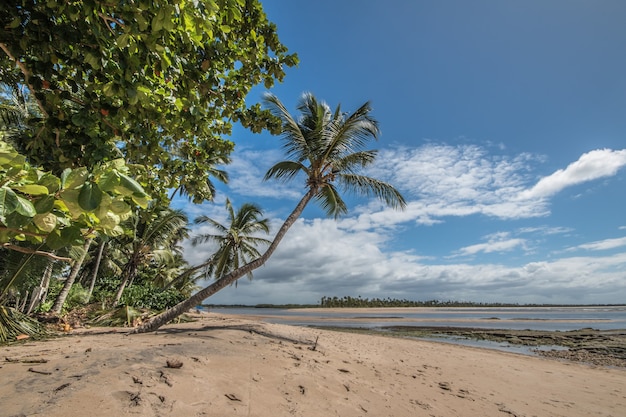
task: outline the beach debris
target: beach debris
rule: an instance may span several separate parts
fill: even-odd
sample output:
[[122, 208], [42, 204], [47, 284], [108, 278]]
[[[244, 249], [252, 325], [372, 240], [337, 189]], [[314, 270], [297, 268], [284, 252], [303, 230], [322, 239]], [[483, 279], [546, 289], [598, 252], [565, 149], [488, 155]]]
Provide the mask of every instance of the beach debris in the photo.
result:
[[135, 384], [143, 384], [143, 382], [140, 378], [136, 376], [132, 376], [132, 379]]
[[166, 384], [171, 387], [173, 386], [173, 383], [170, 381], [169, 376], [162, 371], [160, 371], [160, 380]]
[[343, 373], [350, 373], [350, 371], [346, 369], [342, 368], [340, 368], [337, 370]]
[[53, 372], [41, 371], [37, 370], [33, 368], [29, 368], [28, 371], [34, 373], [36, 373], [44, 375], [51, 375], [52, 373]]
[[141, 402], [140, 392], [136, 392], [138, 393], [130, 393], [130, 401], [132, 406], [139, 406]]
[[452, 388], [451, 387], [450, 383], [446, 382], [441, 382], [438, 384], [440, 388], [444, 390], [451, 391]]
[[225, 395], [228, 399], [232, 401], [236, 401], [241, 402], [241, 398], [240, 400], [235, 394], [225, 394]]
[[309, 347], [307, 348], [312, 351], [316, 351], [317, 346], [319, 338], [319, 334], [316, 338], [315, 342], [314, 342], [313, 346]]
[[17, 341], [27, 339], [31, 336], [24, 334], [20, 334], [16, 336], [16, 339]]
[[65, 383], [54, 389], [54, 392], [57, 392], [62, 390], [70, 386], [72, 384], [70, 383]]
[[182, 367], [183, 366], [183, 362], [177, 359], [167, 359], [166, 362], [166, 366], [169, 368], [177, 369]]
[[508, 414], [514, 417], [520, 417], [519, 415], [509, 409], [508, 408], [505, 404], [501, 403], [498, 403], [498, 411], [502, 412], [503, 413]]
[[5, 357], [5, 361], [12, 363], [46, 363], [49, 361], [46, 359], [16, 359]]

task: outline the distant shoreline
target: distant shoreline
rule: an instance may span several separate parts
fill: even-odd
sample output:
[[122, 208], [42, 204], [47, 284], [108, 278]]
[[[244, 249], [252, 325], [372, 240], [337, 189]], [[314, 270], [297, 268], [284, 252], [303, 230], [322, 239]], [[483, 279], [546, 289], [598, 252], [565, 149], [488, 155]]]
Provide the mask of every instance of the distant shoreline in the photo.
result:
[[364, 309], [382, 309], [397, 308], [401, 309], [414, 308], [426, 308], [430, 309], [435, 308], [580, 308], [591, 307], [600, 308], [604, 307], [617, 308], [622, 307], [626, 308], [626, 304], [515, 304], [493, 303], [488, 304], [474, 303], [454, 303], [446, 304], [442, 303], [437, 305], [394, 306], [366, 306], [324, 307], [318, 304], [257, 304], [253, 305], [237, 304], [201, 304], [200, 307], [205, 308], [235, 308], [278, 309], [288, 309], [292, 310], [303, 309], [320, 309], [329, 310], [336, 309], [340, 310], [353, 309], [363, 310]]

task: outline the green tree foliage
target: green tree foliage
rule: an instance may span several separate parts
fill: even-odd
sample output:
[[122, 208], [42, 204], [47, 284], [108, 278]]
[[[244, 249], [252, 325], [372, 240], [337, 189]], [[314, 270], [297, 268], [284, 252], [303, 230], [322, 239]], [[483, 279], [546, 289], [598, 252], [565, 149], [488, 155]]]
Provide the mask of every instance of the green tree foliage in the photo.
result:
[[90, 170], [84, 167], [74, 169], [66, 168], [59, 177], [33, 167], [27, 162], [25, 157], [0, 138], [0, 244], [11, 249], [24, 250], [13, 243], [25, 241], [53, 250], [82, 244], [86, 236], [96, 232], [113, 235], [123, 233], [119, 223], [130, 216], [134, 204], [145, 207], [150, 199], [142, 187], [130, 175], [128, 168], [123, 160], [119, 159], [96, 165]]
[[67, 167], [88, 166], [124, 157], [127, 163], [148, 167], [137, 179], [162, 193], [169, 189], [177, 190], [198, 202], [212, 199], [213, 191], [208, 176], [217, 165], [228, 162], [233, 143], [222, 138], [231, 133], [232, 123], [239, 121], [254, 131], [278, 127], [274, 119], [258, 105], [246, 106], [245, 97], [253, 86], [263, 84], [268, 88], [285, 76], [285, 66], [297, 65], [297, 56], [288, 52], [278, 39], [275, 25], [268, 21], [259, 0], [211, 0], [59, 1], [5, 0], [0, 7], [0, 73], [3, 82], [26, 86], [36, 102], [41, 116], [32, 128], [22, 131], [19, 150], [29, 157], [32, 163], [57, 174]]

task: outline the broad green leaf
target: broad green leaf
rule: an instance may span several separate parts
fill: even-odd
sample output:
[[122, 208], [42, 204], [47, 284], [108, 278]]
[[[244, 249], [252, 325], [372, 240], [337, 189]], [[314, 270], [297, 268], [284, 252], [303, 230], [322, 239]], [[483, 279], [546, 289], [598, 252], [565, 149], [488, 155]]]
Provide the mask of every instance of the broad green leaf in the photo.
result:
[[54, 196], [52, 195], [47, 195], [36, 200], [34, 204], [36, 210], [38, 214], [42, 214], [50, 212], [54, 206], [55, 200]]
[[100, 227], [104, 229], [105, 230], [109, 230], [113, 229], [117, 226], [118, 226], [121, 220], [119, 216], [111, 212], [107, 212], [105, 216], [99, 219], [100, 221]]
[[120, 236], [124, 234], [124, 229], [118, 225], [112, 229], [108, 229], [104, 230], [104, 234], [108, 236], [113, 237]]
[[4, 167], [19, 166], [23, 166], [25, 162], [25, 156], [20, 155], [16, 152], [9, 152], [5, 153], [0, 151], [0, 166]]
[[77, 189], [81, 187], [87, 180], [89, 176], [86, 168], [83, 167], [72, 170], [68, 174], [65, 179], [63, 189]]
[[35, 208], [31, 201], [28, 200], [20, 196], [17, 196], [18, 200], [18, 204], [15, 211], [23, 216], [28, 217], [34, 217], [37, 213]]
[[117, 38], [116, 43], [119, 48], [124, 48], [128, 45], [129, 37], [130, 35], [125, 33], [121, 35]]
[[19, 204], [18, 197], [13, 190], [7, 187], [0, 187], [0, 216], [4, 217], [14, 212]]
[[61, 174], [60, 178], [61, 182], [61, 188], [64, 189], [68, 180], [69, 176], [70, 175], [72, 171], [70, 168], [66, 168]]
[[[19, 213], [16, 208], [16, 210], [10, 214], [6, 216], [5, 220], [6, 222], [6, 226], [13, 229], [20, 229], [32, 223], [32, 216], [25, 216]], [[19, 207], [19, 202], [18, 205]]]
[[80, 190], [78, 197], [78, 202], [81, 208], [86, 211], [92, 211], [96, 209], [100, 204], [102, 200], [102, 192], [97, 184], [90, 182], [86, 182]]
[[116, 171], [109, 171], [100, 176], [98, 183], [98, 185], [102, 191], [107, 192], [114, 191], [116, 187], [120, 184], [120, 179]]
[[34, 184], [28, 184], [26, 185], [13, 187], [13, 189], [17, 190], [25, 194], [36, 196], [41, 195], [46, 195], [49, 193], [48, 188], [42, 185]]
[[61, 235], [64, 240], [68, 241], [70, 246], [78, 246], [84, 244], [84, 238], [80, 228], [76, 226], [72, 226], [70, 227], [66, 227], [61, 230]]
[[151, 199], [147, 197], [141, 197], [133, 195], [132, 198], [132, 199], [136, 204], [142, 208], [146, 209]]
[[44, 214], [40, 214], [36, 215], [33, 219], [34, 224], [42, 231], [47, 232], [52, 232], [56, 228], [57, 222], [57, 216], [51, 213]]
[[117, 199], [112, 202], [110, 206], [110, 210], [114, 213], [120, 215], [127, 213], [131, 211], [131, 206], [122, 200], [121, 199]]
[[142, 186], [136, 181], [132, 178], [122, 173], [117, 172], [120, 179], [120, 185], [116, 188], [122, 187], [130, 191], [134, 195], [143, 197], [147, 196]]
[[49, 173], [44, 173], [40, 179], [39, 178], [38, 184], [44, 186], [48, 189], [48, 193], [56, 193], [60, 188], [61, 182], [59, 178]]
[[61, 200], [55, 202], [55, 206], [57, 206], [63, 211], [68, 211], [73, 219], [78, 219], [84, 212], [78, 201], [80, 191], [75, 189], [69, 190], [64, 190], [60, 195]]

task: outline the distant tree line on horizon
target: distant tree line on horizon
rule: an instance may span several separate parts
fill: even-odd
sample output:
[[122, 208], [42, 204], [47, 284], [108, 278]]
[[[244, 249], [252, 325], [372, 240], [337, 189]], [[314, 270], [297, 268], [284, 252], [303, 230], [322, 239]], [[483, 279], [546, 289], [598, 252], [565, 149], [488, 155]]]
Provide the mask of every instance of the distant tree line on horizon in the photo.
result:
[[450, 300], [446, 301], [439, 300], [417, 301], [405, 299], [381, 298], [367, 298], [346, 296], [340, 297], [334, 296], [332, 297], [322, 296], [319, 306], [323, 308], [357, 308], [361, 307], [365, 308], [382, 307], [557, 307], [578, 306], [570, 304], [523, 304], [494, 302], [490, 303], [461, 301], [454, 301]]

